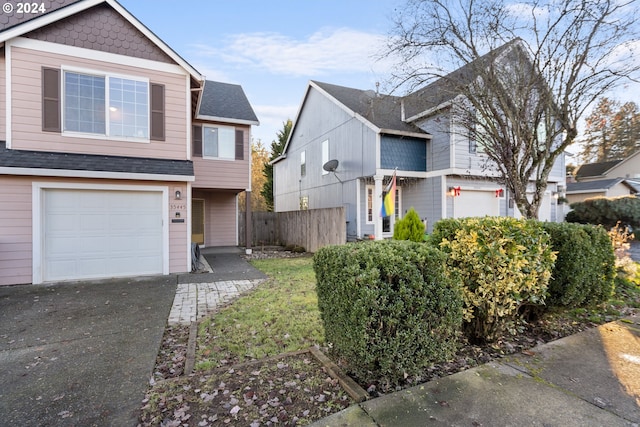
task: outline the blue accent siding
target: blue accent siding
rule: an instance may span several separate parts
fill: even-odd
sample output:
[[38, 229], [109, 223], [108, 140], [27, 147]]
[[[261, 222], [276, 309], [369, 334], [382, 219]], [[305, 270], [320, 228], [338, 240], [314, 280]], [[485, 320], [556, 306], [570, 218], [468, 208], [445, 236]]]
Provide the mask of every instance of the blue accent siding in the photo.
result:
[[381, 168], [386, 169], [393, 169], [397, 168], [400, 170], [426, 172], [427, 158], [426, 160], [427, 141], [423, 139], [404, 137], [382, 135], [380, 153]]

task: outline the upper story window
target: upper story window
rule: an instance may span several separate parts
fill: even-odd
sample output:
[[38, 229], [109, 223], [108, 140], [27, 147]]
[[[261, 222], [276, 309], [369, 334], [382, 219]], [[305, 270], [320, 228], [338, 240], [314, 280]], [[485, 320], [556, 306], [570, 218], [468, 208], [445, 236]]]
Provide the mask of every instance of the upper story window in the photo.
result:
[[210, 126], [203, 126], [203, 157], [208, 158], [235, 159], [235, 129], [231, 127], [224, 127], [220, 126], [216, 127]]
[[76, 132], [102, 134], [106, 134], [106, 125], [105, 104], [106, 100], [105, 81], [104, 77], [65, 72], [64, 97], [64, 130]]
[[305, 176], [306, 174], [306, 151], [302, 151], [301, 153], [300, 160], [300, 171], [301, 177]]
[[145, 79], [111, 75], [104, 73], [52, 68], [44, 67], [42, 77], [42, 127], [45, 132], [63, 132], [69, 135], [85, 136], [138, 141], [165, 140], [165, 114], [164, 85], [152, 83]]
[[192, 127], [192, 156], [197, 157], [202, 157], [208, 159], [235, 160], [244, 160], [244, 130], [229, 126], [202, 124], [194, 124]]
[[[328, 140], [324, 140], [321, 144], [321, 155], [322, 161], [321, 166], [322, 166], [329, 161], [329, 142]], [[322, 175], [325, 175], [330, 173], [323, 168], [322, 169]]]
[[105, 135], [110, 137], [123, 138], [149, 139], [149, 81], [102, 75], [93, 75], [69, 71], [64, 71], [64, 80], [63, 115], [64, 131]]

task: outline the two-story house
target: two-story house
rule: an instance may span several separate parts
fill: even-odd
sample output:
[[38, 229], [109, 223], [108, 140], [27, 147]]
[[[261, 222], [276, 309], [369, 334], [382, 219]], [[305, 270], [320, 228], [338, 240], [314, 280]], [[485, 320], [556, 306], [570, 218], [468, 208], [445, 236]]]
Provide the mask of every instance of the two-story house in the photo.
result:
[[[308, 86], [283, 153], [274, 163], [274, 198], [276, 211], [345, 206], [347, 219], [347, 237], [351, 239], [391, 237], [396, 220], [413, 207], [431, 231], [435, 222], [443, 218], [495, 215], [519, 217], [520, 213], [505, 187], [498, 184], [495, 175], [485, 167], [488, 159], [478, 144], [458, 129], [457, 115], [451, 113], [453, 97], [460, 95], [443, 89], [446, 82], [439, 80], [411, 94], [401, 97], [381, 94], [371, 90], [361, 90], [313, 81]], [[565, 187], [564, 158], [554, 165], [539, 213], [540, 220], [562, 220], [562, 212], [557, 206], [556, 195]], [[384, 190], [396, 172], [396, 191], [394, 216], [384, 218], [380, 216]]]
[[183, 272], [191, 270], [191, 241], [208, 246], [237, 244], [237, 194], [249, 187], [250, 126], [259, 124], [241, 86], [209, 81], [114, 0], [43, 1], [36, 13], [24, 14], [16, 10], [0, 15], [0, 203], [0, 285]]

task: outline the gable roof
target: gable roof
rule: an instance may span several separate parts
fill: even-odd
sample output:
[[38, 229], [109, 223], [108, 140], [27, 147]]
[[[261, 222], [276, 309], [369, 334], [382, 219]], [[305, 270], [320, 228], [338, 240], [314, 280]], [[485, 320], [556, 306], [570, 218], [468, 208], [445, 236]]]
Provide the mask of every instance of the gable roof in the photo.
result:
[[637, 188], [633, 184], [622, 178], [615, 178], [611, 179], [606, 179], [582, 182], [567, 183], [566, 193], [569, 194], [586, 193], [600, 191], [605, 191], [621, 183], [625, 185], [633, 191], [638, 192]]
[[611, 161], [592, 163], [581, 165], [576, 172], [575, 176], [577, 180], [580, 180], [581, 178], [603, 176], [611, 169], [615, 166], [622, 162], [622, 160], [614, 160]]
[[259, 125], [258, 119], [240, 85], [224, 83], [207, 80], [205, 82], [200, 104], [198, 110], [196, 118], [210, 120], [218, 120], [242, 124]]
[[412, 121], [425, 115], [429, 112], [448, 105], [452, 100], [462, 93], [464, 87], [472, 83], [477, 77], [477, 69], [485, 66], [490, 63], [513, 47], [521, 43], [520, 39], [516, 38], [453, 71], [418, 90], [402, 98], [403, 108], [404, 120], [408, 121]]
[[0, 14], [0, 32], [10, 29], [19, 25], [53, 12], [77, 2], [81, 0], [42, 0], [37, 3], [38, 6], [42, 5], [42, 7], [45, 11], [44, 13], [24, 14], [18, 13], [18, 9], [14, 6], [11, 11], [7, 12], [3, 7], [3, 13]]
[[32, 169], [37, 169], [44, 174], [49, 170], [57, 170], [74, 171], [80, 173], [89, 171], [110, 174], [140, 174], [146, 176], [146, 179], [153, 179], [153, 176], [158, 175], [159, 179], [166, 180], [168, 176], [172, 176], [176, 179], [184, 181], [193, 181], [194, 177], [193, 163], [189, 160], [177, 160], [116, 156], [34, 151], [7, 149], [5, 141], [0, 141], [0, 171], [4, 168], [11, 168], [11, 174], [17, 174], [18, 169], [26, 169], [25, 174], [36, 174]]
[[32, 15], [26, 14], [18, 14], [15, 8], [8, 14], [0, 14], [0, 46], [5, 42], [13, 38], [22, 36], [30, 32], [78, 13], [100, 4], [107, 4], [116, 11], [157, 46], [176, 63], [188, 72], [194, 80], [200, 83], [204, 80], [203, 76], [192, 66], [136, 18], [115, 0], [44, 0], [40, 2], [45, 6], [46, 12]]
[[375, 131], [383, 134], [402, 135], [428, 139], [432, 136], [413, 124], [404, 122], [401, 117], [401, 98], [395, 96], [379, 94], [371, 90], [362, 90], [311, 80], [308, 85], [289, 136], [281, 155], [269, 163], [274, 164], [285, 158], [299, 117], [310, 92], [313, 87], [333, 102], [359, 119]]
[[401, 117], [401, 98], [396, 96], [380, 94], [370, 90], [362, 90], [321, 82], [311, 81], [310, 85], [322, 91], [351, 111], [357, 114], [370, 123], [379, 129], [381, 133], [411, 133], [419, 137], [428, 137], [429, 134], [418, 127], [412, 124], [404, 122]]

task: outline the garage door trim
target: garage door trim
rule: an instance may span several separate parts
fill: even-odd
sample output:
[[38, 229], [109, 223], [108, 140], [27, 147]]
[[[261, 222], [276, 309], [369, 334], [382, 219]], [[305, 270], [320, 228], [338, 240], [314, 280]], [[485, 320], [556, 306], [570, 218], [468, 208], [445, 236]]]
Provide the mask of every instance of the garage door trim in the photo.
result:
[[162, 186], [131, 185], [74, 183], [45, 182], [33, 182], [32, 187], [32, 236], [33, 254], [32, 252], [33, 272], [32, 283], [37, 284], [43, 282], [44, 278], [43, 263], [44, 259], [43, 246], [44, 242], [43, 235], [43, 208], [44, 192], [48, 190], [62, 189], [77, 190], [155, 192], [162, 194], [162, 274], [169, 274], [169, 237], [168, 220], [169, 214], [168, 191], [168, 187]]

